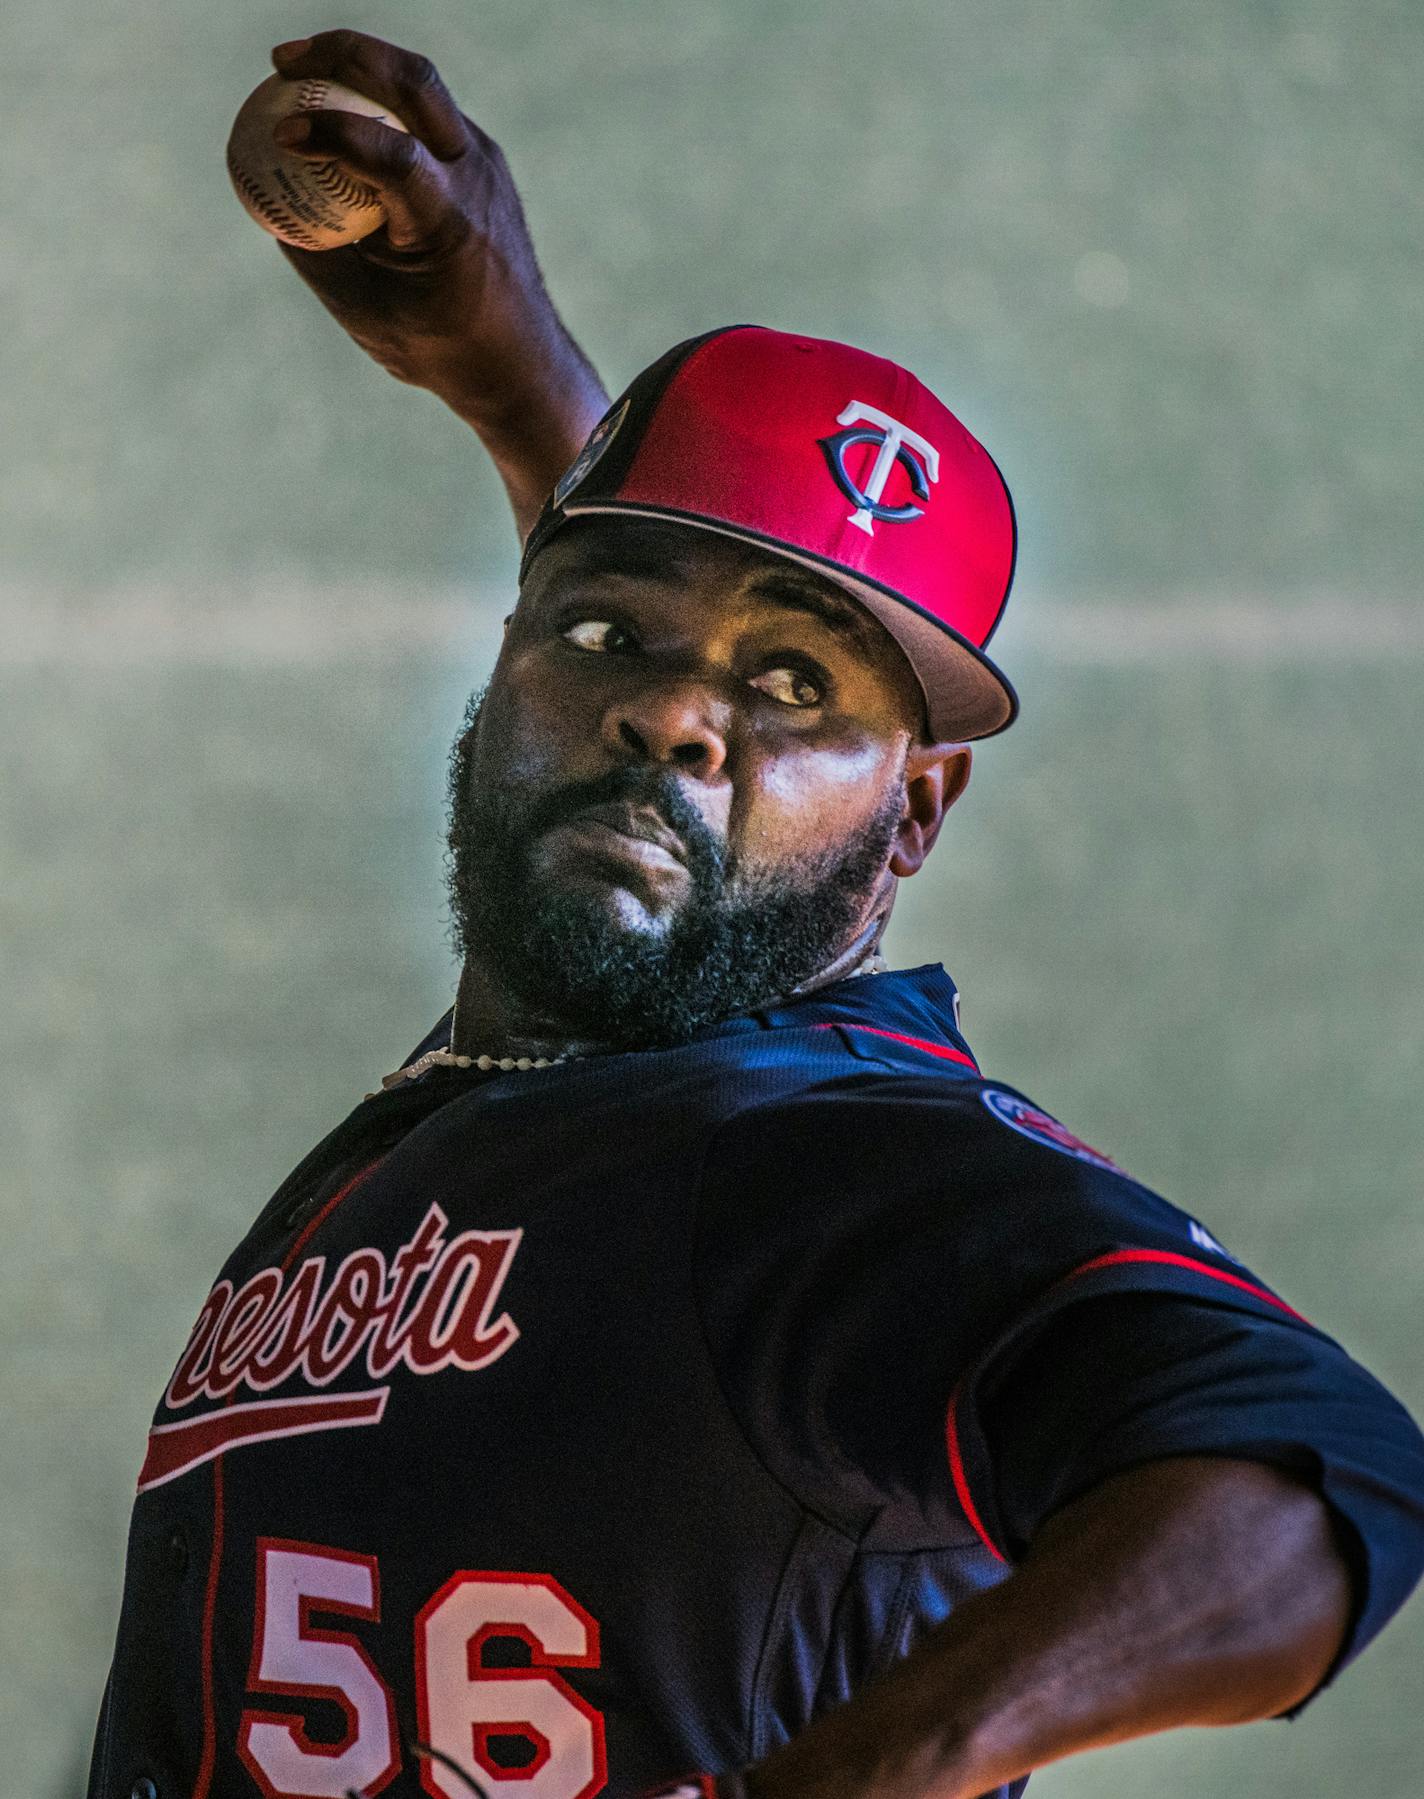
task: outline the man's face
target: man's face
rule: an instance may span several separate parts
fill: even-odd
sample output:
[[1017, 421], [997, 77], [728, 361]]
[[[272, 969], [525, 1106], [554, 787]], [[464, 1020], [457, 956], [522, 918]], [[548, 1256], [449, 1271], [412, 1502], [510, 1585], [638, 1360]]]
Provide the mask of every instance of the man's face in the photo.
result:
[[919, 689], [899, 649], [876, 621], [826, 581], [727, 538], [642, 520], [598, 519], [569, 525], [533, 561], [488, 689], [473, 707], [451, 760], [451, 899], [457, 941], [528, 1008], [578, 1034], [622, 1045], [679, 1041], [703, 1024], [790, 990], [830, 963], [868, 923], [890, 883], [886, 869], [903, 810], [905, 757], [921, 717]]

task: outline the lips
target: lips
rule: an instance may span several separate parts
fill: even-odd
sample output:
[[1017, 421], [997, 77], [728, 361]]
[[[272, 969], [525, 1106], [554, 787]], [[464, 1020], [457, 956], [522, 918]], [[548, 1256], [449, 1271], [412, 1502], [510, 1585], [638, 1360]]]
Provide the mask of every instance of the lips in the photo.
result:
[[566, 821], [571, 826], [590, 824], [601, 826], [628, 838], [655, 846], [686, 866], [687, 854], [683, 841], [651, 810], [622, 803], [606, 803], [584, 809]]

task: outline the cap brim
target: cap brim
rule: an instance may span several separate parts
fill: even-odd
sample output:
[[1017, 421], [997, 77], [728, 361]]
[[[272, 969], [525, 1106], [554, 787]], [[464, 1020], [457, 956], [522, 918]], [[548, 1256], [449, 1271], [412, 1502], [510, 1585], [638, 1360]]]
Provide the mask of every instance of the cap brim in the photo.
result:
[[1018, 713], [1018, 698], [1008, 679], [982, 651], [906, 597], [852, 574], [836, 562], [743, 527], [672, 509], [631, 502], [604, 499], [580, 503], [575, 500], [562, 508], [565, 518], [604, 514], [662, 519], [742, 541], [796, 563], [836, 585], [869, 610], [899, 644], [917, 678], [925, 698], [929, 730], [934, 741], [976, 741], [995, 735], [1012, 725]]

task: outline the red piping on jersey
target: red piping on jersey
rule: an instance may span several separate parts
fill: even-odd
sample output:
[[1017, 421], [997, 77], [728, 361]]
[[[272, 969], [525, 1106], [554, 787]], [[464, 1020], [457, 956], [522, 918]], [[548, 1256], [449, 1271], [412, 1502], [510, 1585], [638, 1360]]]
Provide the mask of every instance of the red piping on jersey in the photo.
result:
[[922, 1039], [894, 1031], [859, 1023], [844, 1021], [832, 1021], [811, 1027], [820, 1030], [841, 1029], [858, 1031], [899, 1042], [937, 1057], [949, 1060], [969, 1068], [977, 1074], [979, 1070], [977, 1064], [970, 1055], [953, 1046]]
[[973, 1500], [964, 1466], [958, 1431], [957, 1412], [962, 1382], [954, 1390], [949, 1403], [947, 1418], [947, 1440], [950, 1468], [957, 1499], [968, 1522], [995, 1560], [1004, 1563], [1007, 1559], [995, 1544], [983, 1524]]
[[280, 1266], [281, 1273], [285, 1275], [316, 1231], [327, 1218], [347, 1197], [356, 1186], [366, 1178], [383, 1158], [378, 1157], [351, 1177], [320, 1209], [308, 1222], [290, 1247]]
[[[1299, 1322], [1310, 1325], [1303, 1315], [1260, 1285], [1180, 1253], [1143, 1249], [1113, 1251], [1089, 1260], [1049, 1287], [1035, 1304], [1039, 1304], [1086, 1275], [1110, 1267], [1137, 1264], [1155, 1264], [1181, 1268], [1223, 1282], [1273, 1306]], [[957, 1412], [963, 1381], [954, 1388], [947, 1409], [946, 1434], [949, 1465], [956, 1496], [968, 1523], [994, 1558], [1002, 1563], [1007, 1559], [990, 1537], [973, 1502], [961, 1449]]]
[[1102, 1268], [1118, 1265], [1138, 1263], [1152, 1263], [1183, 1267], [1236, 1287], [1277, 1308], [1301, 1323], [1310, 1324], [1303, 1315], [1263, 1287], [1238, 1276], [1212, 1267], [1192, 1257], [1172, 1252], [1149, 1250], [1122, 1250], [1098, 1257], [1082, 1265], [1057, 1284], [1061, 1287], [1082, 1276]]
[[216, 1724], [213, 1673], [213, 1643], [217, 1589], [221, 1562], [223, 1531], [223, 1464], [220, 1457], [215, 1460], [213, 1470], [213, 1545], [209, 1564], [202, 1625], [202, 1677], [203, 1750], [192, 1799], [206, 1799], [213, 1775], [216, 1753]]
[[[203, 1749], [191, 1799], [208, 1799], [216, 1758], [216, 1714], [213, 1665], [213, 1642], [217, 1589], [222, 1559], [224, 1534], [223, 1459], [220, 1454], [213, 1460], [213, 1534], [204, 1604], [202, 1635], [202, 1693]], [[302, 1230], [280, 1265], [284, 1275], [319, 1225], [382, 1160], [379, 1156], [345, 1183]], [[224, 1404], [232, 1405], [234, 1396], [230, 1395]]]

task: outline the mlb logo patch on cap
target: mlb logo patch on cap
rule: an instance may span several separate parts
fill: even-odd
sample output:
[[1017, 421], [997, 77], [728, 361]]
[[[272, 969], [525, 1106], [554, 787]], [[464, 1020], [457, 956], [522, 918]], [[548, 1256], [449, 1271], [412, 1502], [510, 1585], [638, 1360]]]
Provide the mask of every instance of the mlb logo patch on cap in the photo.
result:
[[528, 541], [520, 579], [542, 547], [572, 517], [619, 514], [675, 521], [754, 544], [830, 579], [866, 607], [896, 639], [920, 681], [932, 738], [961, 741], [991, 735], [1012, 723], [1018, 704], [1008, 680], [983, 652], [1003, 613], [1014, 570], [1017, 532], [1008, 488], [990, 454], [926, 387], [900, 366], [847, 345], [753, 326], [733, 326], [681, 343], [639, 375], [606, 415], [556, 487]]

